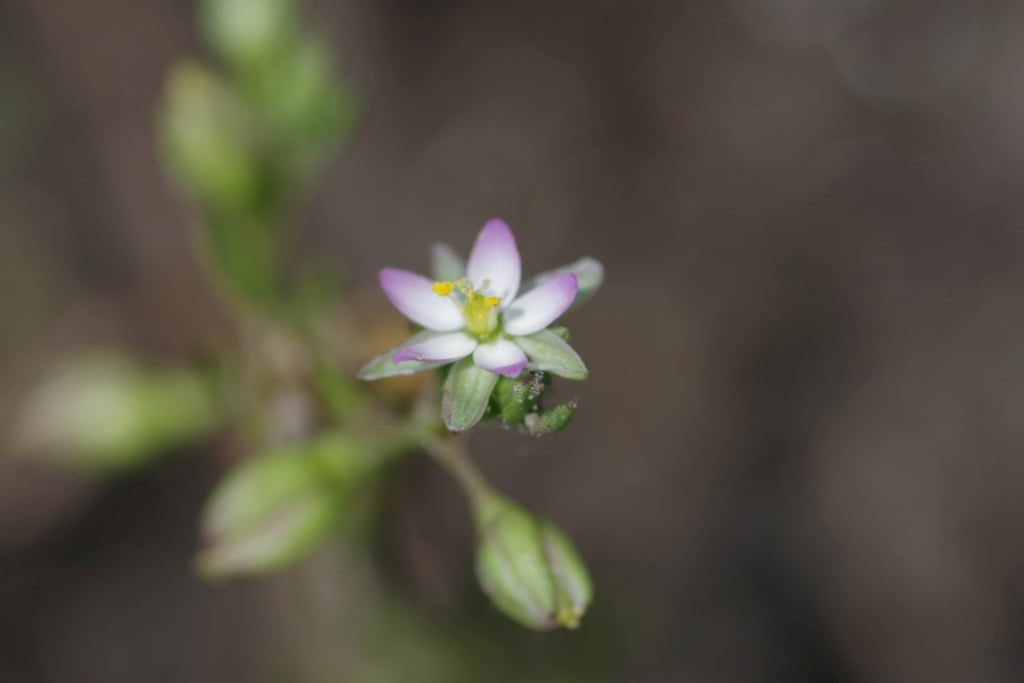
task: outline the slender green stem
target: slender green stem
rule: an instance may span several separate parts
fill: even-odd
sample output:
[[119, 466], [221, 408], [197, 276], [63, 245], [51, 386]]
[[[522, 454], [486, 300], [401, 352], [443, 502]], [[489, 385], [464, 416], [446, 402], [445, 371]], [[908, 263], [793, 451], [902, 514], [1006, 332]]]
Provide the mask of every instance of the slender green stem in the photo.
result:
[[485, 506], [487, 502], [494, 499], [497, 494], [481, 472], [473, 463], [463, 446], [461, 440], [455, 437], [443, 437], [423, 440], [423, 447], [456, 481], [467, 497], [474, 511], [478, 511]]

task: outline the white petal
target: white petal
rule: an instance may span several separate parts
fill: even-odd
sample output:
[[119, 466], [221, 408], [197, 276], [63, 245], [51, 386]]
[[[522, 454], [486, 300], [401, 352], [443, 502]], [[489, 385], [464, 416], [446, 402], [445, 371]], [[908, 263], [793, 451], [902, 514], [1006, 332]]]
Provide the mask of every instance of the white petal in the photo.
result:
[[506, 332], [516, 336], [531, 334], [545, 328], [562, 314], [572, 303], [578, 291], [577, 277], [570, 272], [553, 277], [513, 302], [503, 314], [503, 325]]
[[596, 293], [604, 280], [604, 268], [600, 262], [590, 257], [584, 257], [572, 263], [537, 275], [525, 285], [530, 288], [544, 283], [554, 277], [566, 273], [572, 273], [577, 276], [578, 292], [569, 310], [574, 310]]
[[506, 224], [499, 219], [494, 219], [485, 224], [479, 234], [469, 257], [467, 265], [467, 275], [475, 287], [481, 288], [485, 280], [489, 283], [484, 293], [490, 296], [500, 297], [503, 304], [510, 302], [517, 294], [521, 276], [520, 259], [512, 233]]
[[526, 355], [516, 344], [508, 340], [500, 339], [488, 343], [482, 344], [476, 348], [473, 354], [473, 362], [479, 368], [508, 377], [515, 377], [519, 375], [528, 362]]
[[399, 311], [412, 321], [430, 330], [445, 332], [458, 330], [464, 327], [464, 320], [454, 301], [446, 297], [440, 297], [431, 290], [433, 282], [420, 275], [406, 271], [393, 269], [383, 269], [379, 275], [379, 282], [386, 296]]
[[478, 343], [475, 339], [461, 332], [441, 334], [403, 348], [394, 355], [393, 363], [397, 365], [405, 361], [430, 362], [452, 362], [468, 356], [477, 347]]
[[395, 347], [381, 354], [370, 361], [360, 370], [357, 376], [362, 380], [371, 381], [397, 376], [412, 374], [435, 368], [445, 363], [442, 362], [424, 362], [406, 361], [397, 366], [394, 362], [394, 356], [403, 349], [439, 335], [439, 333], [428, 331], [422, 331]]

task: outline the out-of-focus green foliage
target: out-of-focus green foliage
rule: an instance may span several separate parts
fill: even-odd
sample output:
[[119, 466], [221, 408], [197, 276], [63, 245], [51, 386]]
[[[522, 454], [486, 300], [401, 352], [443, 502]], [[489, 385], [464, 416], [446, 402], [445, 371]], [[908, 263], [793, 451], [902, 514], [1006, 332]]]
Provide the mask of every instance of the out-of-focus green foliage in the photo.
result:
[[259, 147], [259, 133], [251, 115], [228, 83], [213, 71], [199, 62], [185, 61], [173, 68], [168, 79], [164, 107], [161, 113], [162, 148], [166, 164], [182, 188], [215, 214], [250, 212], [259, 204], [264, 182]]
[[172, 448], [203, 437], [222, 424], [224, 415], [211, 383], [195, 371], [183, 368], [163, 368], [144, 366], [126, 356], [108, 353], [70, 357], [56, 364], [32, 391], [19, 416], [16, 429], [19, 445], [30, 454], [88, 469], [111, 470], [134, 467]]
[[199, 25], [205, 41], [226, 64], [241, 70], [262, 68], [300, 39], [299, 33], [301, 21], [294, 0], [206, 0], [199, 5]]
[[228, 474], [213, 493], [203, 514], [202, 531], [205, 546], [197, 560], [197, 566], [204, 575], [215, 578], [233, 575], [266, 573], [290, 564], [303, 557], [332, 532], [355, 490], [360, 487], [382, 462], [365, 444], [340, 433], [327, 433], [307, 444], [277, 449], [247, 460]]
[[259, 311], [280, 313], [287, 304], [283, 290], [295, 210], [320, 169], [353, 130], [360, 112], [356, 97], [336, 76], [329, 48], [303, 26], [295, 0], [207, 0], [200, 5], [200, 25], [205, 43], [220, 60], [220, 67], [188, 60], [171, 70], [160, 117], [159, 138], [165, 164], [179, 186], [197, 203], [203, 221], [196, 236], [212, 277], [233, 305], [242, 304]]

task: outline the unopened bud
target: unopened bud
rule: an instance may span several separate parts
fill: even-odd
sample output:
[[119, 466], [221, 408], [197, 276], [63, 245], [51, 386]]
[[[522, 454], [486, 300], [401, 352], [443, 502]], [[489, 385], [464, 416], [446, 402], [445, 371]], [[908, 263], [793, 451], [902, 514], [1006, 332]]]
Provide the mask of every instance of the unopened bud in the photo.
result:
[[352, 492], [377, 465], [357, 442], [343, 435], [326, 435], [304, 446], [277, 450], [247, 461], [230, 472], [214, 491], [204, 511], [201, 530], [205, 546], [197, 560], [198, 571], [211, 578], [233, 575], [268, 573], [282, 568], [303, 558], [333, 532]]
[[516, 504], [502, 498], [489, 498], [480, 503], [477, 511], [478, 541], [476, 568], [479, 582], [497, 608], [522, 625], [537, 630], [549, 630], [560, 627], [576, 628], [592, 597], [592, 583], [582, 560], [565, 534], [548, 522], [538, 519]]
[[505, 425], [516, 425], [521, 424], [528, 414], [536, 410], [539, 401], [547, 387], [545, 374], [540, 372], [532, 372], [526, 374], [523, 379], [503, 377], [499, 378], [491, 397], [492, 406], [495, 413]]

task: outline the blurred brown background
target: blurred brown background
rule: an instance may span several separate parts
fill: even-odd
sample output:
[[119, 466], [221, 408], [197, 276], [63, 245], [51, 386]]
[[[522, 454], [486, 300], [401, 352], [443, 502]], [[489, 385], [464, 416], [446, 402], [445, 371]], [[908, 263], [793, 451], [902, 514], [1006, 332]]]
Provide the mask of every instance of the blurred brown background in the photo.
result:
[[[592, 254], [608, 267], [604, 290], [568, 322], [592, 380], [560, 389], [581, 404], [570, 430], [540, 440], [496, 429], [480, 430], [471, 448], [495, 482], [571, 532], [596, 576], [597, 599], [579, 634], [528, 635], [484, 608], [472, 578], [470, 528], [456, 488], [426, 461], [397, 483], [387, 527], [396, 589], [438, 624], [476, 608], [528, 680], [538, 680], [550, 657], [598, 658], [602, 664], [592, 680], [715, 683], [971, 683], [1024, 681], [1024, 423], [1019, 416], [1024, 378], [1024, 5], [1014, 0], [607, 0], [603, 1], [321, 0], [306, 5], [369, 106], [364, 125], [322, 183], [302, 224], [305, 253], [336, 259], [356, 286], [373, 291], [380, 266], [425, 269], [428, 245], [439, 238], [466, 250], [484, 220], [501, 215], [516, 232], [527, 273]], [[154, 148], [153, 118], [169, 64], [197, 51], [191, 3], [178, 0], [0, 0], [0, 412], [6, 414], [47, 357], [77, 345], [125, 344], [160, 358], [192, 358], [225, 336], [224, 314], [207, 291], [188, 248], [189, 209], [165, 181]], [[199, 506], [219, 472], [211, 459], [181, 457], [146, 472], [102, 484], [0, 454], [0, 682], [305, 681], [278, 673], [282, 657], [332, 649], [330, 631], [289, 619], [287, 578], [214, 588], [189, 573]]]

